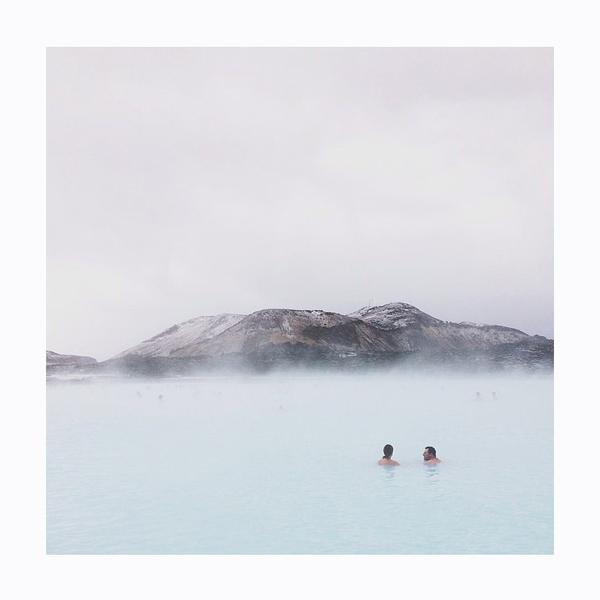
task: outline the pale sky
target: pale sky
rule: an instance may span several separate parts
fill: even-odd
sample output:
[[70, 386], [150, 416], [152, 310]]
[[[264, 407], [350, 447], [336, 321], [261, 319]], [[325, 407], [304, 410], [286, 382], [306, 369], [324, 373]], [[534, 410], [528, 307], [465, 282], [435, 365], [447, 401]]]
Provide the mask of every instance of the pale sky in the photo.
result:
[[281, 49], [66, 49], [47, 50], [47, 348], [61, 353], [86, 354], [103, 360], [178, 322], [201, 315], [229, 312], [249, 313], [260, 308], [308, 308], [348, 313], [368, 304], [405, 301], [440, 319], [501, 324], [553, 337], [553, 58], [551, 49]]

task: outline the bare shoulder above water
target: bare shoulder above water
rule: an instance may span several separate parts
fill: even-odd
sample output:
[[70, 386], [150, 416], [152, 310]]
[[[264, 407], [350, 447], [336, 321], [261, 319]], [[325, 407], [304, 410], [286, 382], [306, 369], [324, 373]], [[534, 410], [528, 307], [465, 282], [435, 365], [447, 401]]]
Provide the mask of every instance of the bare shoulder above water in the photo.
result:
[[400, 463], [395, 460], [391, 458], [394, 450], [392, 445], [386, 444], [383, 449], [383, 456], [378, 462], [379, 465], [398, 466]]

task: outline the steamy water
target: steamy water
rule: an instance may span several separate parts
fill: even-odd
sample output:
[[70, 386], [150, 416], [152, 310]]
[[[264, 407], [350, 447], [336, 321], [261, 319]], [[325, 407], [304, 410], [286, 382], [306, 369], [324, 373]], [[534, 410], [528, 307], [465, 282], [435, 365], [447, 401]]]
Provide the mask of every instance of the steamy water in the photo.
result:
[[[48, 553], [139, 554], [353, 554], [410, 554], [553, 553], [553, 405], [551, 376], [476, 377], [385, 375], [351, 376], [275, 375], [256, 377], [210, 377], [170, 380], [119, 380], [62, 383], [50, 382], [47, 387], [47, 549]], [[400, 467], [383, 467], [376, 464], [384, 444], [392, 443]], [[435, 445], [443, 462], [434, 468], [423, 465], [421, 455], [425, 445]]]

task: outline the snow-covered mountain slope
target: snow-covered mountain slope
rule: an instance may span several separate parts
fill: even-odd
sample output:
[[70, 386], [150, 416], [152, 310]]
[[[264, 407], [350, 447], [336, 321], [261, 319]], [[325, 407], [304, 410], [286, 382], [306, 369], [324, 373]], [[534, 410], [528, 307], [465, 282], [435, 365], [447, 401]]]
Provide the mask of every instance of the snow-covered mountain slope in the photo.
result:
[[374, 325], [382, 329], [395, 330], [417, 325], [435, 325], [443, 322], [421, 311], [417, 308], [409, 304], [398, 302], [396, 303], [390, 303], [380, 306], [368, 307], [364, 307], [348, 315], [348, 316], [359, 319]]
[[156, 357], [169, 357], [171, 353], [187, 346], [197, 344], [217, 336], [243, 319], [245, 315], [223, 313], [213, 316], [202, 316], [174, 325], [166, 330], [144, 341], [139, 344], [120, 353], [113, 358], [121, 358], [127, 356]]
[[392, 303], [381, 306], [365, 307], [349, 315], [363, 320], [381, 329], [394, 332], [397, 337], [397, 343], [407, 350], [414, 351], [430, 349], [475, 349], [489, 346], [519, 342], [529, 337], [526, 333], [512, 328], [494, 325], [484, 325], [465, 322], [457, 323], [443, 321], [433, 317], [406, 303]]

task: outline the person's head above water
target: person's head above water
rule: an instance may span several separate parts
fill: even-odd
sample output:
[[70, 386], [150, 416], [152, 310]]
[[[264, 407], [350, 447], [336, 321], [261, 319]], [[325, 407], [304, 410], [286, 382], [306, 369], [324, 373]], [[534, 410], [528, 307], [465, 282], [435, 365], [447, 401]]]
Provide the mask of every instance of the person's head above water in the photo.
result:
[[393, 448], [391, 444], [386, 444], [383, 449], [383, 456], [378, 462], [378, 464], [383, 465], [392, 465], [396, 466], [400, 464], [391, 458], [393, 453]]
[[428, 446], [424, 448], [423, 457], [426, 462], [441, 462], [437, 458], [437, 454], [436, 449], [432, 446]]

